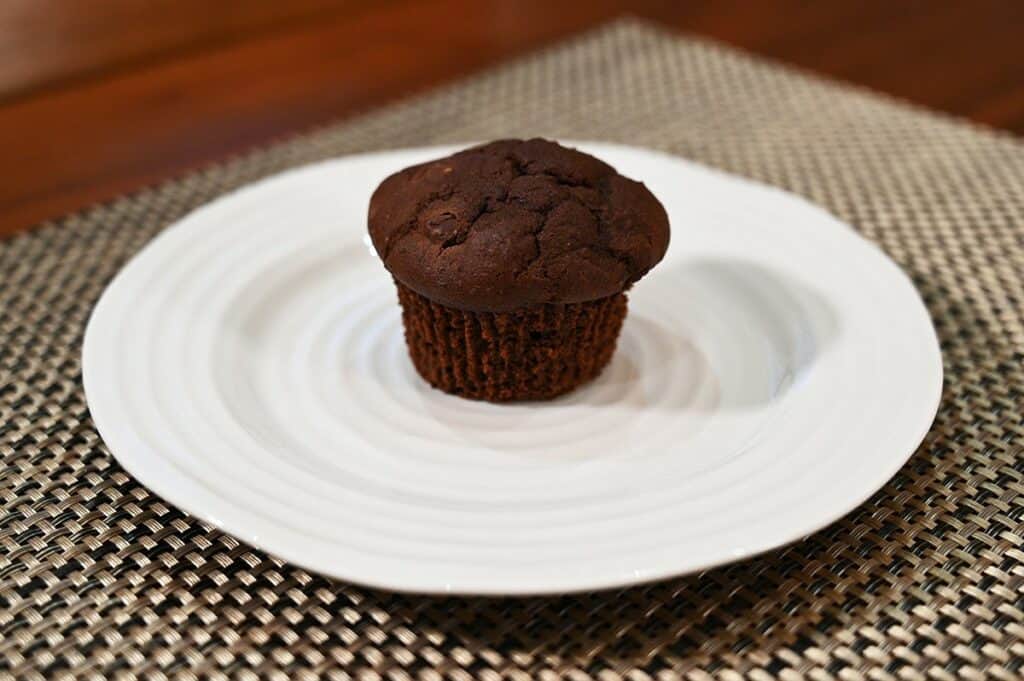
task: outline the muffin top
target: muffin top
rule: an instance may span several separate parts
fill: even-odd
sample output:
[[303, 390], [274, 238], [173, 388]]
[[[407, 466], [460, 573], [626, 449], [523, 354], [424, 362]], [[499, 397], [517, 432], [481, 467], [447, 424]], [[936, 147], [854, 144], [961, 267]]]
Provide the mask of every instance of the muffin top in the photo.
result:
[[544, 303], [575, 303], [603, 298], [626, 290], [663, 258], [670, 237], [665, 209], [643, 184], [621, 176], [611, 166], [587, 154], [541, 139], [496, 141], [397, 172], [382, 182], [370, 200], [368, 223], [371, 239], [386, 267], [399, 282], [439, 304], [471, 311], [502, 312]]

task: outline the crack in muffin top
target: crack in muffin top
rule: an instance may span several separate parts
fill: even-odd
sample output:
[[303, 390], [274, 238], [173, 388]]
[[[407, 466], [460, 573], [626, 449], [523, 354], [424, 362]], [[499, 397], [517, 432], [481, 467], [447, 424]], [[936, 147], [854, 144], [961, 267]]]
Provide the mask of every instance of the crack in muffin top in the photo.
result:
[[627, 290], [663, 258], [669, 242], [668, 218], [661, 204], [642, 183], [621, 176], [611, 166], [590, 155], [541, 139], [496, 141], [399, 171], [382, 181], [370, 200], [368, 220], [370, 237], [387, 270], [404, 285], [440, 304], [471, 311], [503, 312], [546, 303], [574, 303], [600, 299]]

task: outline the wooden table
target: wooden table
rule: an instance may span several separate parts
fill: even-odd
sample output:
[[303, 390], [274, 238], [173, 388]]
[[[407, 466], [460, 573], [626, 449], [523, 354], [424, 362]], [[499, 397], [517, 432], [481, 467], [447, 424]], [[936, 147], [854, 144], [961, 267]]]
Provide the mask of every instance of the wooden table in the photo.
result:
[[206, 0], [8, 0], [0, 5], [0, 230], [4, 235], [302, 129], [342, 117], [449, 80], [630, 12], [674, 29], [704, 35], [825, 74], [861, 84], [935, 108], [1019, 133], [1024, 132], [1024, 2], [910, 0], [770, 1], [712, 0], [589, 0], [581, 3], [552, 0], [260, 0], [213, 2]]

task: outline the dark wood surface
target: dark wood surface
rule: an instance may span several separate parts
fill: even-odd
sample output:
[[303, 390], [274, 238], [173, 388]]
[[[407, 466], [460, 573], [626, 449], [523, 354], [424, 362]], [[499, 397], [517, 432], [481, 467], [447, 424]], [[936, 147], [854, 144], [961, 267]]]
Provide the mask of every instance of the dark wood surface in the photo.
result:
[[583, 2], [548, 0], [233, 0], [222, 2], [199, 0], [8, 0], [0, 3], [0, 230], [4, 235], [301, 129], [343, 117], [458, 77], [631, 12], [673, 29], [708, 36], [767, 56], [1017, 133], [1024, 133], [1024, 1], [832, 0], [818, 3], [793, 0], [590, 0]]

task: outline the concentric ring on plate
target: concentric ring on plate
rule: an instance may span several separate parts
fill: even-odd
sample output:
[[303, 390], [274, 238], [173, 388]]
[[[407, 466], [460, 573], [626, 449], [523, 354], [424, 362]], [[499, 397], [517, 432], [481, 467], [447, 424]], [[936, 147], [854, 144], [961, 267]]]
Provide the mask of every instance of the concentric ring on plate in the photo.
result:
[[172, 227], [141, 252], [113, 282], [90, 319], [83, 359], [86, 389], [95, 422], [112, 452], [127, 469], [169, 500], [255, 545], [320, 572], [376, 586], [415, 591], [479, 593], [537, 593], [617, 586], [705, 568], [790, 542], [842, 515], [879, 487], [916, 447], [934, 416], [941, 384], [940, 359], [931, 324], [911, 284], [889, 260], [835, 219], [796, 197], [653, 152], [589, 144], [587, 149], [647, 183], [664, 201], [679, 235], [663, 265], [636, 289], [618, 353], [601, 379], [585, 389], [544, 405], [494, 405], [461, 400], [428, 388], [408, 365], [391, 284], [363, 245], [365, 202], [376, 180], [397, 168], [445, 151], [434, 149], [351, 157], [292, 171], [218, 200]]

